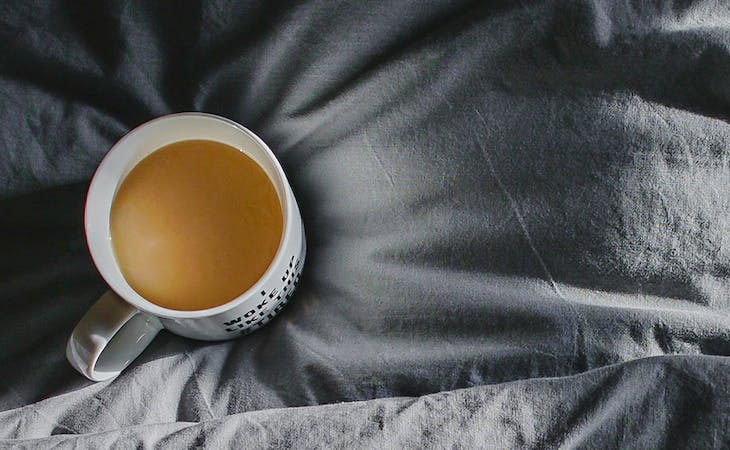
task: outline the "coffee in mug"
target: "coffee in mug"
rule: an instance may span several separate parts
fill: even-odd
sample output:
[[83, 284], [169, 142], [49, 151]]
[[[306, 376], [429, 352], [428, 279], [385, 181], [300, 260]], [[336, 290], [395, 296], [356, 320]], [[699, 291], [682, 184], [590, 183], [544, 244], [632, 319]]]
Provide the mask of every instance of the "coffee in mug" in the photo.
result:
[[275, 188], [262, 168], [247, 155], [224, 143], [208, 140], [185, 140], [166, 145], [147, 156], [134, 167], [120, 185], [111, 207], [110, 228], [113, 249], [122, 274], [131, 287], [147, 300], [165, 308], [187, 311], [207, 309], [224, 304], [246, 291], [261, 277], [270, 264], [279, 246], [283, 223], [282, 212]]
[[110, 149], [98, 167], [89, 186], [84, 215], [84, 227], [91, 259], [110, 288], [82, 317], [69, 338], [66, 349], [67, 360], [82, 374], [93, 381], [109, 380], [119, 375], [163, 329], [184, 337], [209, 341], [239, 338], [264, 326], [286, 306], [298, 284], [306, 254], [306, 240], [299, 208], [284, 171], [270, 148], [254, 133], [230, 119], [205, 113], [178, 113], [154, 119], [130, 131]]

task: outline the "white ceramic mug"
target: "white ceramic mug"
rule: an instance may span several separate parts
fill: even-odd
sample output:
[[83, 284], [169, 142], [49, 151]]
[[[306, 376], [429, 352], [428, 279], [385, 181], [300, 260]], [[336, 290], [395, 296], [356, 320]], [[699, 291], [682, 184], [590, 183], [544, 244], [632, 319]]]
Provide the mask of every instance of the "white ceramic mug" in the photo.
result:
[[[107, 153], [93, 176], [86, 199], [85, 229], [88, 246], [96, 267], [111, 289], [98, 300], [77, 324], [69, 339], [66, 352], [69, 363], [90, 380], [99, 381], [114, 378], [135, 359], [163, 328], [181, 336], [202, 340], [224, 340], [234, 338], [258, 329], [269, 321], [285, 306], [298, 282], [306, 252], [304, 231], [299, 209], [283, 170], [272, 152], [262, 140], [240, 124], [222, 117], [203, 113], [181, 113], [161, 117], [148, 122], [129, 132]], [[126, 281], [116, 261], [112, 247], [109, 218], [113, 199], [121, 183], [135, 165], [152, 152], [168, 144], [188, 139], [204, 139], [222, 142], [242, 151], [260, 165], [274, 184], [283, 212], [283, 231], [278, 250], [264, 275], [247, 291], [225, 304], [204, 310], [180, 311], [161, 307], [140, 296]]]

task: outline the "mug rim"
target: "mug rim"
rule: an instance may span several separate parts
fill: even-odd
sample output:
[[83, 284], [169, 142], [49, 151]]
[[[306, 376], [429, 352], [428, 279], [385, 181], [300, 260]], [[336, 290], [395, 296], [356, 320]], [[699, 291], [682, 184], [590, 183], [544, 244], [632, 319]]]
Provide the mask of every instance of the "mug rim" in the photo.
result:
[[[84, 209], [84, 227], [86, 243], [93, 263], [108, 286], [124, 300], [140, 310], [161, 318], [181, 319], [209, 317], [228, 311], [251, 299], [255, 299], [255, 294], [272, 275], [274, 270], [280, 263], [292, 233], [291, 208], [291, 189], [283, 169], [275, 155], [265, 142], [253, 132], [242, 125], [228, 118], [214, 114], [202, 112], [179, 112], [156, 117], [133, 128], [126, 133], [107, 151], [94, 172], [87, 192]], [[277, 250], [266, 270], [253, 285], [234, 298], [220, 305], [210, 308], [195, 310], [177, 310], [160, 306], [146, 299], [134, 290], [122, 274], [112, 248], [110, 233], [106, 233], [108, 237], [103, 243], [93, 240], [88, 226], [99, 213], [93, 214], [91, 207], [94, 203], [102, 200], [95, 200], [102, 182], [101, 177], [108, 168], [111, 155], [124, 151], [126, 142], [130, 137], [144, 128], [159, 122], [178, 119], [182, 117], [188, 117], [222, 122], [232, 127], [249, 138], [260, 148], [273, 167], [275, 174], [282, 186], [280, 201], [283, 222], [282, 233]], [[115, 180], [115, 193], [109, 203], [102, 208], [102, 213], [110, 213], [116, 191], [129, 172], [123, 176], [117, 176]], [[114, 268], [109, 267], [98, 260], [103, 251], [111, 252]], [[110, 280], [107, 275], [110, 270], [118, 270], [121, 275], [120, 280]]]

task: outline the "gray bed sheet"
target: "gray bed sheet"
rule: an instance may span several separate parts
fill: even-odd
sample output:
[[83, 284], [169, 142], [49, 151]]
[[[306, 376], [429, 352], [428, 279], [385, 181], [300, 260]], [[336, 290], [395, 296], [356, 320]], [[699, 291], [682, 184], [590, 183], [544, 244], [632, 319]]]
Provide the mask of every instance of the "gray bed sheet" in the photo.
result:
[[[555, 2], [378, 1], [230, 2], [3, 2], [0, 12], [0, 447], [417, 448], [726, 448], [730, 446], [730, 10], [723, 1], [641, 2], [575, 0]], [[81, 217], [87, 182], [106, 150], [130, 128], [162, 114], [192, 109], [228, 116], [259, 133], [279, 157], [300, 203], [308, 240], [308, 257], [300, 288], [280, 317], [248, 337], [221, 343], [194, 342], [163, 332], [127, 371], [113, 382], [91, 383], [73, 371], [64, 358], [65, 341], [82, 313], [107, 289], [88, 258]]]

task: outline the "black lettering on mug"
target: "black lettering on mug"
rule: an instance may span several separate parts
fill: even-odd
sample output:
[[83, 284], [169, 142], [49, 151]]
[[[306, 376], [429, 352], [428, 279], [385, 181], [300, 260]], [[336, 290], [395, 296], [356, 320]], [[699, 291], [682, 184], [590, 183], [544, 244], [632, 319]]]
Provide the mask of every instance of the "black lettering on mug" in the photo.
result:
[[228, 322], [224, 322], [224, 325], [228, 326], [232, 325], [241, 321], [241, 317], [239, 315], [239, 317], [235, 319]]

